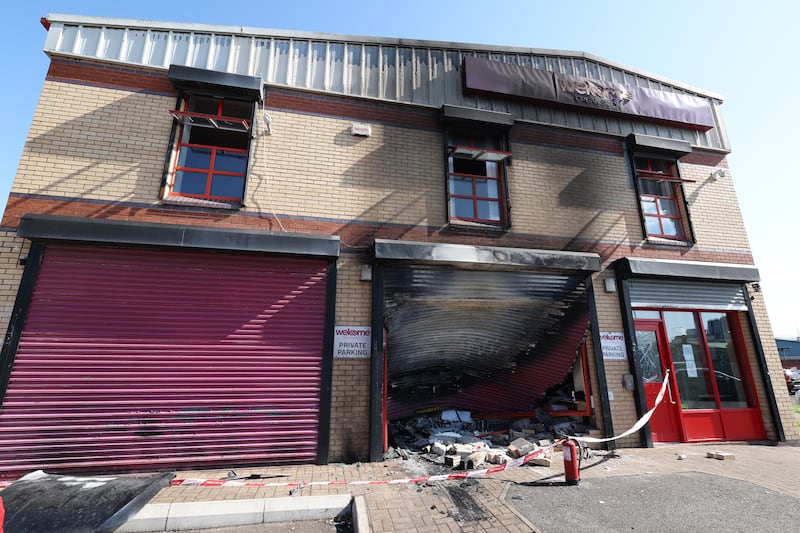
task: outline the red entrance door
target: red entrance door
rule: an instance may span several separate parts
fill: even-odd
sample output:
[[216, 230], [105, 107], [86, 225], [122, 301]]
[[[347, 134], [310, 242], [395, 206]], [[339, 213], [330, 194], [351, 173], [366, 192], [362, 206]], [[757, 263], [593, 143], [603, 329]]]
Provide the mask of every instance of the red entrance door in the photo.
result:
[[[657, 322], [650, 322], [636, 321], [635, 326], [638, 351], [637, 352], [644, 383], [644, 389], [648, 410], [653, 408], [658, 394], [662, 386], [667, 369], [671, 368], [668, 351], [662, 330]], [[680, 405], [675, 401], [674, 380], [670, 379], [666, 394], [658, 408], [654, 412], [650, 422], [652, 437], [655, 442], [681, 442]]]

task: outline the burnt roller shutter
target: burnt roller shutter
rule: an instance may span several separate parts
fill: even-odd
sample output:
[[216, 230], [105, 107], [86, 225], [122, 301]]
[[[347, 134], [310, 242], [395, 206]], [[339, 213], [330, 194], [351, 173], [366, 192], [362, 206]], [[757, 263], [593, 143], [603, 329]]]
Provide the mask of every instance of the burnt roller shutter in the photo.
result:
[[314, 462], [317, 457], [327, 262], [319, 259], [278, 258], [257, 254], [66, 245], [47, 245], [0, 415], [0, 472], [26, 472], [31, 470], [179, 468], [258, 463]]

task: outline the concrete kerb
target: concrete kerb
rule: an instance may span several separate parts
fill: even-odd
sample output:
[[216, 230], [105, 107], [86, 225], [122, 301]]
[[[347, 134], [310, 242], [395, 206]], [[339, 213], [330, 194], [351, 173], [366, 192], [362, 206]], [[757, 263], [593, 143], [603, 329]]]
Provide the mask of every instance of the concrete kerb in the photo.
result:
[[348, 511], [352, 514], [354, 533], [370, 532], [365, 500], [363, 496], [343, 495], [312, 496], [215, 501], [148, 504], [134, 517], [115, 531], [119, 533], [137, 533], [212, 528], [264, 523], [285, 522], [331, 518]]

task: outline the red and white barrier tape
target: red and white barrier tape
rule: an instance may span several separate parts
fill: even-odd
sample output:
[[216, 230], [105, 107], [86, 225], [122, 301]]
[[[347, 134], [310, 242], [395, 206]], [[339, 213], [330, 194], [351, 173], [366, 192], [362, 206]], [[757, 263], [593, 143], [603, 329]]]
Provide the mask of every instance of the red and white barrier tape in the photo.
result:
[[656, 398], [654, 406], [637, 421], [631, 428], [620, 434], [613, 437], [605, 438], [599, 438], [580, 436], [569, 436], [570, 439], [582, 442], [601, 443], [616, 440], [630, 435], [638, 431], [648, 423], [654, 412], [662, 401], [667, 390], [670, 374], [670, 370], [667, 368], [661, 388]]
[[[502, 472], [508, 469], [524, 465], [543, 453], [546, 448], [540, 448], [521, 457], [510, 461], [504, 464], [484, 469], [439, 475], [433, 475], [416, 478], [385, 480], [329, 481], [303, 482], [260, 482], [229, 480], [201, 479], [172, 479], [170, 486], [237, 487], [299, 487], [329, 485], [386, 485], [412, 483], [419, 483], [462, 479], [485, 476]], [[554, 445], [562, 441], [557, 441]]]

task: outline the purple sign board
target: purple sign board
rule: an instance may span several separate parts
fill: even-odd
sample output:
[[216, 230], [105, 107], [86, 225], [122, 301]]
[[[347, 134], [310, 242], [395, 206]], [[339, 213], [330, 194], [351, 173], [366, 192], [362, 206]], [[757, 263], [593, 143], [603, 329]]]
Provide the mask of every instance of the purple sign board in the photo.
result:
[[507, 96], [535, 101], [587, 108], [608, 112], [634, 115], [659, 121], [682, 125], [701, 130], [707, 130], [715, 126], [713, 114], [708, 101], [699, 97], [639, 87], [630, 87], [619, 83], [558, 74], [547, 71], [473, 57], [465, 57], [463, 69], [465, 91]]

